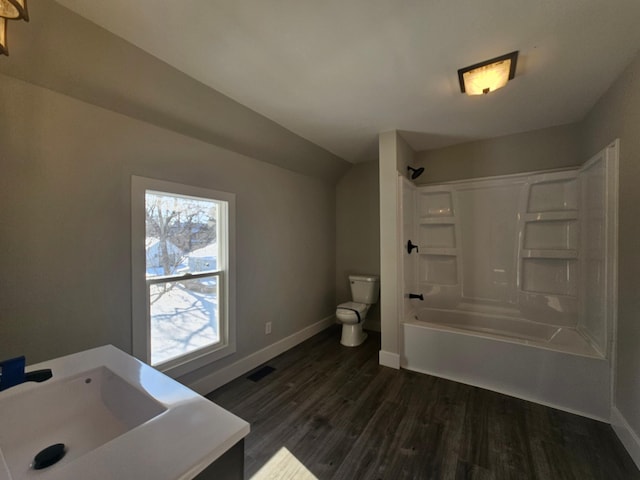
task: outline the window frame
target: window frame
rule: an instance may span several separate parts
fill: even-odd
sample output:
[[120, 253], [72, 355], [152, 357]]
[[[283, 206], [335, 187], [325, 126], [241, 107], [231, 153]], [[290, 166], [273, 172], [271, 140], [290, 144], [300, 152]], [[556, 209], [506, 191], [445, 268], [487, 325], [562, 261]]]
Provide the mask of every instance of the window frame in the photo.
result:
[[[199, 187], [133, 175], [131, 179], [131, 237], [132, 259], [132, 345], [133, 355], [144, 362], [150, 365], [151, 351], [150, 331], [149, 284], [158, 282], [158, 278], [146, 279], [146, 201], [145, 196], [147, 192], [164, 193], [171, 195], [193, 197], [222, 202], [226, 208], [220, 208], [218, 221], [222, 221], [218, 228], [219, 236], [217, 240], [222, 258], [218, 259], [217, 270], [213, 275], [218, 277], [218, 287], [219, 325], [220, 341], [214, 346], [203, 348], [157, 365], [155, 368], [175, 378], [187, 374], [236, 351], [236, 299], [235, 276], [236, 267], [235, 250], [235, 194]], [[195, 279], [202, 275], [195, 273], [170, 278]], [[209, 272], [204, 276], [213, 274]]]

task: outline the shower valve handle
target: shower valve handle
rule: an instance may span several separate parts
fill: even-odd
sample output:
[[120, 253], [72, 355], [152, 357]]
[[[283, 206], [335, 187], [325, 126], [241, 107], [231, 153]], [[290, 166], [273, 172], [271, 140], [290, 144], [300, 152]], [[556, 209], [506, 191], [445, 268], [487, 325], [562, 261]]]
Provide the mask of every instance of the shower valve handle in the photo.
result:
[[419, 249], [418, 245], [414, 245], [411, 240], [408, 240], [407, 247], [408, 253], [411, 254], [413, 249], [416, 249], [416, 253], [417, 251], [419, 254]]

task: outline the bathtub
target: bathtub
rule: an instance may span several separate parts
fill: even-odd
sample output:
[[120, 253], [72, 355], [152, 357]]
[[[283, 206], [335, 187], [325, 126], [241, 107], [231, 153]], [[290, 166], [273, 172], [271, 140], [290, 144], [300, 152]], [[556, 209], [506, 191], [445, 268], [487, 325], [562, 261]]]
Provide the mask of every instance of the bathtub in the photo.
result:
[[602, 358], [602, 355], [594, 345], [575, 328], [563, 327], [533, 322], [519, 318], [502, 315], [429, 308], [424, 308], [413, 314], [413, 321], [426, 326], [466, 334], [471, 334], [492, 339], [577, 354]]
[[411, 314], [401, 325], [401, 366], [406, 369], [432, 375], [491, 390], [608, 422], [610, 413], [610, 364], [579, 331], [573, 328], [546, 325], [503, 315], [429, 308], [425, 308]]
[[[510, 175], [417, 186], [406, 180], [401, 181], [398, 204], [402, 213], [399, 272], [402, 281], [398, 303], [398, 323], [382, 320], [384, 334], [387, 322], [398, 328], [398, 358], [380, 353], [387, 364], [458, 381], [606, 421], [610, 415], [612, 374], [610, 360], [614, 355], [616, 288], [616, 191], [618, 142], [613, 143], [578, 169]], [[405, 247], [411, 239], [420, 248], [413, 254]]]

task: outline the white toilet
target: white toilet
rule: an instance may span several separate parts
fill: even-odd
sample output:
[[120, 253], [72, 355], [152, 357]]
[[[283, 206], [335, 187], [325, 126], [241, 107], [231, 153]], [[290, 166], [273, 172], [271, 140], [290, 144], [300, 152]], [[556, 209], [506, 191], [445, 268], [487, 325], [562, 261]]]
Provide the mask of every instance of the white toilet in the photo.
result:
[[341, 344], [345, 346], [354, 347], [363, 343], [366, 339], [367, 335], [363, 330], [363, 324], [370, 306], [378, 301], [379, 289], [379, 277], [372, 275], [350, 275], [349, 278], [353, 301], [343, 303], [337, 306], [336, 315], [337, 319], [343, 324], [342, 331]]

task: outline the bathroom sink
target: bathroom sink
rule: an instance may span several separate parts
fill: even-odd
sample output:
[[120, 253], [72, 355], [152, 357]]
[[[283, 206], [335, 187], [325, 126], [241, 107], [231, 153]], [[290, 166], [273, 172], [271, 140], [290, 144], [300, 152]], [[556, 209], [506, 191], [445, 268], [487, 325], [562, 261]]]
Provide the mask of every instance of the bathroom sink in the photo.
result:
[[29, 472], [34, 473], [29, 467], [36, 454], [46, 447], [59, 443], [65, 444], [67, 453], [60, 461], [60, 465], [70, 462], [166, 411], [165, 407], [125, 381], [106, 367], [100, 367], [65, 379], [12, 395], [0, 402], [0, 449], [14, 480], [29, 478]]
[[[37, 478], [45, 480], [78, 478], [106, 479], [123, 478], [187, 479], [193, 477], [248, 433], [248, 424], [187, 388], [112, 346], [106, 346], [36, 365], [30, 368], [52, 368], [53, 378], [41, 384], [25, 383], [0, 393], [0, 480], [19, 480]], [[66, 453], [59, 461], [41, 470], [32, 469], [33, 458], [42, 450], [57, 444], [64, 444]]]

